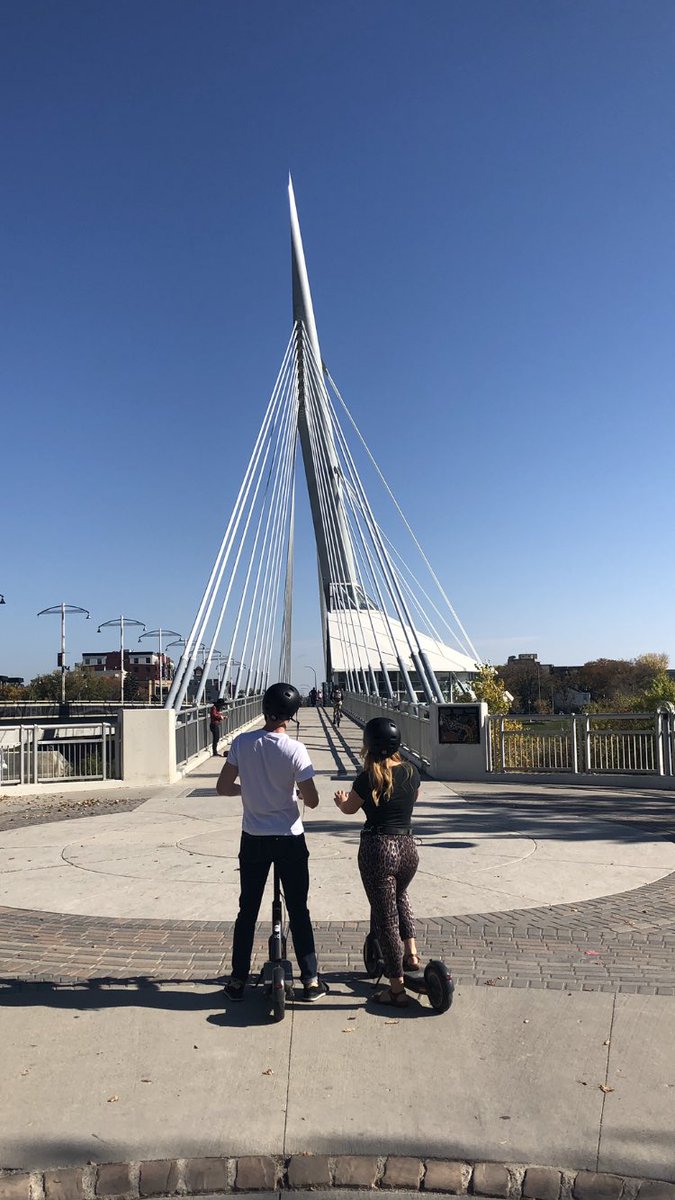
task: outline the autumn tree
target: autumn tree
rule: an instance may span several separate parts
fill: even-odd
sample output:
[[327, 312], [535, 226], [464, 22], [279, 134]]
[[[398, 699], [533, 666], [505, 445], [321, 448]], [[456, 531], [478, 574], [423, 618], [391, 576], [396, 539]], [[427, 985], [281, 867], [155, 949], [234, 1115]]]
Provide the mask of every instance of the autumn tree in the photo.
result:
[[655, 712], [660, 707], [665, 704], [675, 704], [675, 680], [671, 679], [665, 669], [655, 675], [648, 686], [642, 693], [638, 699], [638, 706], [641, 711]]
[[[66, 673], [66, 701], [89, 700], [96, 701], [119, 700], [120, 688], [119, 678], [95, 672], [86, 671], [76, 667]], [[59, 703], [61, 696], [61, 672], [57, 670], [48, 674], [36, 676], [29, 684], [27, 690], [30, 699]], [[134, 699], [135, 689], [129, 689], [129, 676], [125, 680], [125, 693], [128, 699]]]
[[477, 699], [486, 703], [490, 714], [503, 715], [509, 712], [510, 704], [503, 681], [499, 678], [497, 670], [489, 664], [482, 664], [478, 669], [477, 674], [471, 680], [471, 687]]
[[541, 663], [532, 659], [519, 659], [498, 668], [499, 673], [505, 687], [513, 696], [512, 711], [519, 712], [550, 712], [550, 703], [545, 691], [550, 689], [549, 675], [542, 676]]

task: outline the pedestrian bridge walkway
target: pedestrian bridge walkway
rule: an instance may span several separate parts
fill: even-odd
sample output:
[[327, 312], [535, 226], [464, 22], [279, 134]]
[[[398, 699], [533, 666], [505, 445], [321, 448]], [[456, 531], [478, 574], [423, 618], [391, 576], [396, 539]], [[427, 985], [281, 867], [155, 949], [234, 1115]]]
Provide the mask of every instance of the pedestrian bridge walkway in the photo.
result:
[[[241, 819], [240, 800], [217, 797], [215, 787], [222, 759], [211, 758], [174, 786], [161, 787], [135, 811], [47, 824], [0, 834], [0, 906], [111, 918], [230, 921], [236, 916], [239, 889], [237, 856]], [[420, 867], [411, 891], [415, 911], [433, 919], [466, 913], [499, 912], [581, 901], [641, 887], [675, 870], [675, 845], [652, 836], [627, 834], [627, 825], [587, 814], [581, 824], [576, 810], [566, 815], [563, 789], [548, 789], [556, 801], [547, 820], [539, 808], [528, 811], [465, 798], [445, 782], [423, 780], [415, 813], [415, 828], [419, 841]], [[311, 859], [311, 911], [318, 921], [365, 921], [368, 911], [356, 863], [361, 816], [343, 817], [332, 804], [335, 788], [346, 787], [360, 768], [361, 729], [347, 718], [334, 731], [328, 711], [303, 708], [299, 714], [299, 736], [306, 744], [316, 768], [320, 807], [304, 814]], [[626, 792], [617, 794], [617, 806], [626, 801]]]

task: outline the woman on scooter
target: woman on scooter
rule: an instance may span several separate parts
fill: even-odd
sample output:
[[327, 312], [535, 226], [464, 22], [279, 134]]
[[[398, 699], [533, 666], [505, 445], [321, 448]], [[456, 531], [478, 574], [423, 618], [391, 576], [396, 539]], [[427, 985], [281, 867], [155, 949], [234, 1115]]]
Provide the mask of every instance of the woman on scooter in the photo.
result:
[[417, 769], [400, 756], [401, 734], [396, 724], [387, 718], [379, 717], [367, 722], [364, 731], [364, 769], [355, 780], [350, 792], [336, 791], [334, 799], [337, 806], [344, 814], [354, 814], [362, 808], [366, 818], [361, 834], [358, 862], [363, 884], [372, 910], [373, 920], [389, 980], [389, 987], [375, 994], [374, 999], [380, 1003], [403, 1008], [409, 999], [404, 986], [403, 970], [413, 971], [420, 968], [416, 945], [414, 918], [407, 894], [407, 889], [416, 872], [419, 860], [411, 829], [412, 810], [418, 794], [420, 779]]

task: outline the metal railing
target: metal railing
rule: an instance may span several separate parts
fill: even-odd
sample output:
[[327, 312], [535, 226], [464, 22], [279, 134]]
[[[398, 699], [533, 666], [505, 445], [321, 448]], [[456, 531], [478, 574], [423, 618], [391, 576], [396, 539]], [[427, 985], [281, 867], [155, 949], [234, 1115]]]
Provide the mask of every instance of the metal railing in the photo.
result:
[[0, 729], [0, 785], [38, 784], [113, 779], [119, 778], [118, 736], [116, 726], [108, 722], [76, 724], [38, 724], [7, 726]]
[[[209, 724], [210, 705], [187, 706], [176, 713], [176, 766], [182, 765], [212, 745]], [[220, 725], [220, 738], [227, 738], [256, 721], [262, 714], [262, 695], [256, 695], [229, 702], [223, 713], [223, 719]]]
[[421, 763], [429, 763], [431, 755], [431, 724], [429, 718], [429, 706], [422, 703], [415, 704], [405, 701], [390, 701], [383, 698], [347, 692], [344, 701], [344, 711], [361, 725], [365, 725], [372, 717], [389, 714], [401, 730], [402, 750]]
[[528, 716], [514, 715], [488, 717], [488, 770], [497, 773], [536, 773], [673, 775], [675, 771], [675, 717], [669, 712], [622, 714], [587, 714], [564, 716]]
[[[675, 776], [675, 713], [660, 711], [656, 713], [555, 715], [525, 715], [487, 716], [486, 767], [487, 772], [530, 774]], [[404, 751], [423, 764], [430, 763], [432, 756], [433, 723], [429, 718], [429, 705], [395, 702], [356, 693], [345, 693], [344, 710], [362, 725], [377, 714], [389, 715], [400, 726]]]
[[159, 708], [157, 703], [141, 701], [127, 701], [123, 704], [118, 700], [68, 700], [62, 712], [60, 703], [51, 701], [8, 701], [0, 700], [0, 724], [5, 725], [27, 721], [68, 723], [74, 719], [85, 718], [116, 718], [122, 708]]

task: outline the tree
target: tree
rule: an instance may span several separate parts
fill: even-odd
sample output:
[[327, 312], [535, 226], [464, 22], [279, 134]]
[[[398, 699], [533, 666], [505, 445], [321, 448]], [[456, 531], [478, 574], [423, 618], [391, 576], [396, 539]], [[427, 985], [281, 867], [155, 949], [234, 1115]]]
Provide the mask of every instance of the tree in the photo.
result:
[[538, 661], [530, 659], [520, 659], [497, 668], [506, 688], [513, 696], [512, 710], [516, 712], [550, 712], [550, 704], [545, 693], [550, 687], [548, 675], [542, 675], [542, 666]]
[[8, 702], [24, 701], [28, 696], [28, 690], [26, 686], [17, 684], [0, 684], [0, 700]]
[[[66, 700], [119, 700], [120, 688], [119, 678], [85, 670], [76, 667], [66, 673]], [[48, 674], [36, 676], [30, 683], [27, 690], [30, 699], [60, 703], [61, 691], [61, 672], [57, 670]]]
[[675, 680], [671, 679], [664, 669], [655, 675], [650, 685], [638, 698], [637, 707], [642, 711], [650, 711], [654, 712], [665, 703], [675, 704]]
[[591, 693], [592, 701], [606, 704], [606, 708], [610, 708], [612, 699], [620, 694], [634, 694], [638, 689], [634, 664], [629, 660], [616, 660], [605, 658], [586, 662], [577, 674], [580, 688]]
[[29, 699], [37, 701], [51, 701], [56, 702], [60, 701], [61, 691], [61, 671], [55, 671], [48, 674], [39, 675], [32, 679], [27, 687]]
[[669, 665], [669, 657], [667, 653], [651, 652], [636, 657], [634, 661], [638, 686], [641, 691], [646, 691], [657, 677], [666, 673]]
[[499, 678], [497, 670], [489, 664], [482, 664], [478, 669], [476, 676], [471, 679], [471, 687], [477, 699], [486, 703], [490, 714], [503, 715], [509, 712], [510, 704], [503, 681]]
[[654, 681], [662, 676], [667, 677], [668, 655], [660, 652], [649, 652], [630, 660], [615, 660], [603, 658], [585, 663], [577, 675], [581, 688], [591, 693], [593, 703], [603, 710], [629, 711], [640, 708], [640, 697], [649, 690]]

